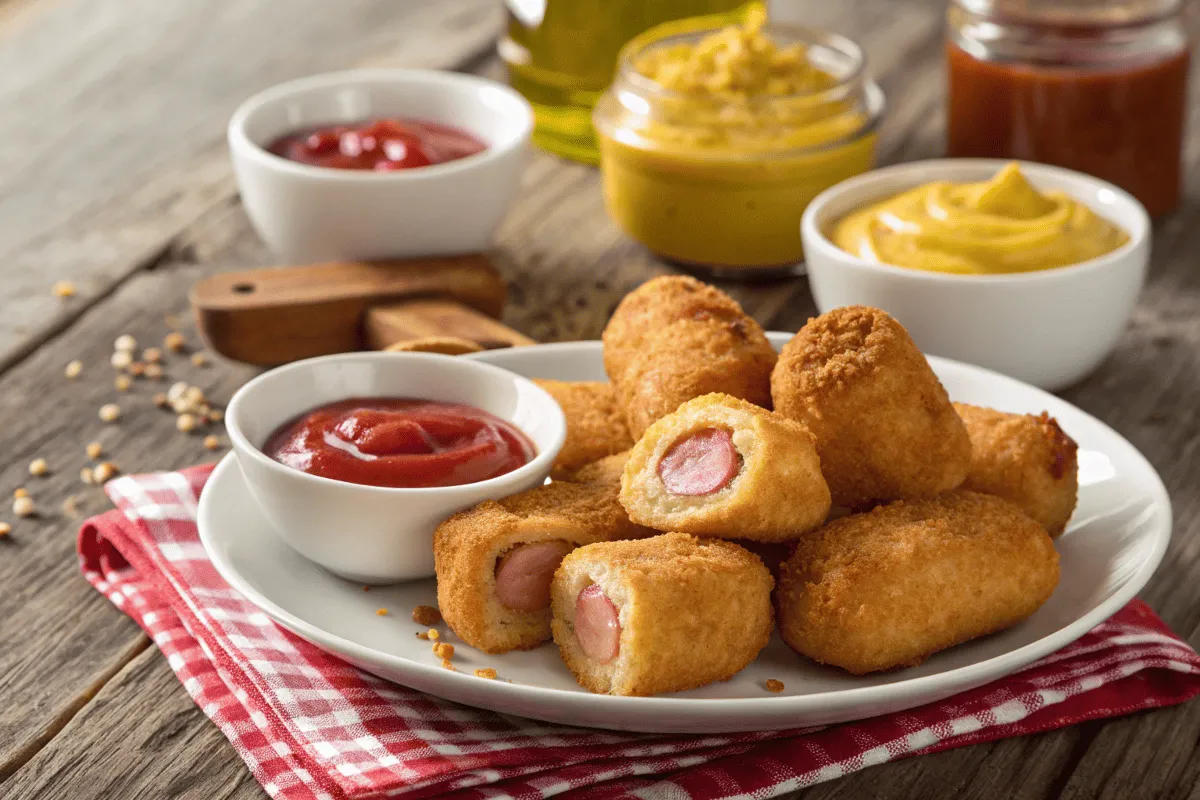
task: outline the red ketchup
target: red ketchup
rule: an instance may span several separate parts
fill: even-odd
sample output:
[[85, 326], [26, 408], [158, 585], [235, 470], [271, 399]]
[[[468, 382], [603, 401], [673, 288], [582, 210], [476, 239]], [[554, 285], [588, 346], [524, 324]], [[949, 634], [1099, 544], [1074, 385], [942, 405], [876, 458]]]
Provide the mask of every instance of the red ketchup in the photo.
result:
[[486, 143], [460, 128], [421, 120], [379, 119], [365, 122], [303, 129], [280, 137], [267, 148], [271, 153], [303, 164], [330, 168], [387, 172], [449, 162], [476, 154], [486, 149]]
[[269, 437], [263, 450], [272, 459], [306, 473], [357, 484], [386, 487], [422, 488], [461, 485], [487, 480], [513, 471], [532, 460], [537, 450], [525, 434], [511, 424], [474, 406], [410, 399], [386, 398], [354, 398], [319, 407], [282, 426]]

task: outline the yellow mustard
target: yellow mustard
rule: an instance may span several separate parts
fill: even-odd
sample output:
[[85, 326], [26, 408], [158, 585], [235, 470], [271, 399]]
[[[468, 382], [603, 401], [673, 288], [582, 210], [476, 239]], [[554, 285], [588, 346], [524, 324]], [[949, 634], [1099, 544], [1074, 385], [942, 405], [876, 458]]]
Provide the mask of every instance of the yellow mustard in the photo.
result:
[[872, 262], [923, 270], [962, 274], [992, 274], [1036, 271], [1080, 263], [1114, 251], [1130, 240], [1126, 232], [1092, 211], [1089, 207], [1061, 191], [1038, 192], [1026, 179], [1016, 162], [1004, 166], [991, 180], [975, 183], [957, 184], [937, 182], [921, 186], [849, 214], [834, 225], [831, 239], [839, 248]]
[[826, 188], [873, 166], [876, 121], [882, 112], [882, 93], [864, 74], [860, 48], [844, 38], [814, 29], [768, 24], [763, 13], [752, 13], [743, 26], [704, 26], [703, 21], [685, 21], [655, 28], [627, 45], [617, 79], [595, 111], [606, 202], [611, 216], [628, 234], [663, 256], [692, 264], [723, 268], [786, 268], [802, 259], [798, 222], [809, 201]]

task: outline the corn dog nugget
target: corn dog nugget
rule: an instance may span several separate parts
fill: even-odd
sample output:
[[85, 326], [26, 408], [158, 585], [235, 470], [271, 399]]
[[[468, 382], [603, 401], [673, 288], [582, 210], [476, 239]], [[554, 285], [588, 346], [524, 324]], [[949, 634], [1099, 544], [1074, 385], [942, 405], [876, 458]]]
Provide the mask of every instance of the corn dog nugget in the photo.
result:
[[1013, 626], [1031, 615], [1050, 597], [1059, 580], [1058, 554], [1044, 529], [1010, 502], [988, 495], [959, 490], [931, 499], [901, 501], [834, 521], [799, 542], [793, 555], [783, 565], [778, 594], [779, 625], [784, 641], [797, 652], [818, 661], [860, 674], [919, 664], [932, 654], [962, 642]]
[[714, 537], [772, 541], [789, 541], [822, 525], [830, 509], [830, 495], [811, 434], [801, 425], [748, 402], [724, 394], [709, 394], [686, 402], [675, 411], [654, 423], [633, 448], [623, 476], [620, 499], [631, 519], [648, 527]]
[[598, 460], [584, 466], [570, 475], [567, 480], [579, 483], [601, 483], [615, 486], [619, 489], [625, 466], [629, 459], [632, 450], [626, 450]]
[[618, 406], [612, 384], [604, 382], [572, 382], [538, 379], [533, 382], [549, 393], [563, 410], [567, 425], [566, 440], [552, 466], [551, 477], [557, 479], [566, 477], [576, 470], [603, 457], [629, 449], [633, 443], [626, 426], [622, 409]]
[[770, 373], [777, 357], [760, 326], [728, 296], [690, 277], [670, 276], [651, 280], [630, 294], [620, 303], [604, 332], [605, 365], [617, 390], [618, 403], [622, 406], [630, 434], [638, 439], [650, 424], [678, 408], [684, 401], [717, 391], [763, 406], [770, 404]]
[[754, 659], [770, 638], [773, 614], [770, 597], [774, 581], [758, 557], [727, 541], [698, 539], [678, 532], [635, 541], [598, 543], [579, 548], [565, 558], [555, 575], [552, 588], [553, 635], [565, 663], [582, 686], [592, 692], [619, 695], [646, 695], [690, 689], [732, 677]]
[[1076, 505], [1078, 488], [1077, 445], [1046, 412], [1037, 416], [1007, 413], [988, 408], [955, 403], [954, 407], [965, 423], [972, 444], [972, 462], [963, 488], [1001, 497], [1015, 504], [1041, 524], [1053, 538], [1063, 533]]
[[550, 582], [562, 558], [576, 546], [626, 537], [645, 536], [652, 533], [630, 522], [617, 499], [617, 489], [610, 485], [589, 485], [555, 482], [497, 501], [488, 501], [449, 518], [434, 531], [434, 550], [439, 610], [449, 626], [467, 643], [490, 654], [532, 648], [550, 638]]
[[960, 486], [967, 475], [972, 449], [965, 427], [951, 405], [947, 393], [904, 328], [884, 311], [860, 306], [838, 308], [809, 321], [783, 349], [772, 375], [772, 395], [776, 412], [803, 424], [815, 437], [822, 470], [836, 506], [861, 508], [889, 500], [933, 496]]

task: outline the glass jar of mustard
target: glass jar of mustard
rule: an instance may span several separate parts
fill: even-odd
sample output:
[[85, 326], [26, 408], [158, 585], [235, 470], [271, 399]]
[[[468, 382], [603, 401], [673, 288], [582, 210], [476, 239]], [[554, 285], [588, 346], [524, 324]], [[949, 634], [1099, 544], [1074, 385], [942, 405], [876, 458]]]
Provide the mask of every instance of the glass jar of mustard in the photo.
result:
[[742, 27], [722, 27], [703, 20], [687, 20], [660, 26], [631, 41], [622, 51], [615, 82], [595, 107], [594, 121], [601, 154], [602, 183], [609, 213], [625, 232], [661, 256], [721, 276], [747, 277], [764, 272], [792, 271], [802, 259], [799, 225], [804, 208], [820, 191], [873, 166], [877, 125], [885, 108], [882, 90], [866, 75], [864, 55], [855, 42], [815, 28], [768, 23], [754, 16]]
[[1181, 19], [1181, 0], [952, 0], [948, 13], [948, 153], [954, 157], [991, 157], [1030, 160], [1078, 170], [1115, 183], [1130, 192], [1155, 216], [1174, 210], [1181, 197], [1183, 132], [1187, 109], [1188, 41]]

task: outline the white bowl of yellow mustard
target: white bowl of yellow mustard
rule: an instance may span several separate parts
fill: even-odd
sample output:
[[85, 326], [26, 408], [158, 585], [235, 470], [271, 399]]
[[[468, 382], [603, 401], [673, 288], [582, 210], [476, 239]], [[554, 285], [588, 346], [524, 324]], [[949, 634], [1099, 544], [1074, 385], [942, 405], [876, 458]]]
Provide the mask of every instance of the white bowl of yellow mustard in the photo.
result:
[[810, 285], [819, 311], [856, 304], [883, 308], [899, 320], [924, 352], [981, 365], [1052, 391], [1069, 386], [1093, 371], [1114, 348], [1130, 318], [1146, 276], [1152, 232], [1147, 212], [1135, 198], [1112, 184], [1075, 171], [1032, 163], [982, 159], [945, 159], [902, 164], [870, 172], [842, 182], [817, 196], [802, 215], [801, 232]]

